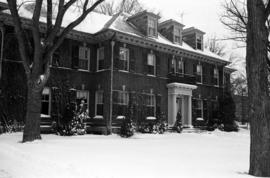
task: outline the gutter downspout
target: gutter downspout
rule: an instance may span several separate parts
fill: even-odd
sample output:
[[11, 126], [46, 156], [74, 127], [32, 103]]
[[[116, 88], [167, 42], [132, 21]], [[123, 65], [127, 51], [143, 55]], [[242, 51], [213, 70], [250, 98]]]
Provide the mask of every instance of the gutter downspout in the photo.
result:
[[112, 40], [111, 43], [111, 63], [110, 78], [110, 106], [109, 121], [109, 129], [108, 127], [109, 134], [112, 134], [112, 117], [113, 101], [113, 73], [114, 59], [113, 61], [114, 57], [114, 49], [115, 41]]
[[0, 51], [1, 49], [0, 56], [0, 81], [2, 77], [2, 65], [3, 61], [2, 63], [3, 59], [3, 52], [4, 38], [4, 29], [2, 24], [0, 25], [1, 37], [1, 47]]

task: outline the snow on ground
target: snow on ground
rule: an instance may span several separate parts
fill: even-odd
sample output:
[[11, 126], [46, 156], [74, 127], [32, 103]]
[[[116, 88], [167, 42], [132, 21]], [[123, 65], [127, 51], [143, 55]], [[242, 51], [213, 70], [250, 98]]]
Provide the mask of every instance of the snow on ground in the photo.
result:
[[239, 133], [229, 133], [217, 131], [213, 132], [193, 133], [167, 133], [163, 135], [137, 134], [133, 137], [129, 139], [122, 138], [116, 135], [107, 136], [97, 135], [90, 135], [67, 137], [52, 135], [42, 135], [42, 140], [29, 143], [19, 143], [22, 137], [22, 133], [5, 134], [0, 135], [0, 178], [175, 178], [241, 178], [252, 177], [247, 175], [249, 159], [249, 134], [247, 130], [242, 129]]

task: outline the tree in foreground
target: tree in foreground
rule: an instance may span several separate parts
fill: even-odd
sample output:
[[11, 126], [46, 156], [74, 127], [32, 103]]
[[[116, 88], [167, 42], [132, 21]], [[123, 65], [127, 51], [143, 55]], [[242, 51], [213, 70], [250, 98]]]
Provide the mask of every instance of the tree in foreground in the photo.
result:
[[268, 89], [268, 81], [267, 77], [268, 73], [266, 66], [267, 66], [268, 56], [267, 58], [268, 50], [267, 52], [269, 32], [268, 29], [267, 22], [269, 18], [270, 10], [270, 2], [261, 0], [247, 0], [247, 10], [248, 18], [246, 30], [247, 34], [246, 61], [246, 65], [248, 85], [248, 94], [250, 106], [249, 112], [251, 131], [250, 156], [250, 165], [249, 174], [256, 176], [266, 177], [270, 177], [270, 101]]
[[[25, 125], [23, 136], [23, 142], [32, 141], [36, 139], [41, 139], [40, 132], [40, 123], [41, 97], [42, 91], [50, 75], [50, 59], [57, 48], [61, 45], [67, 34], [83, 21], [87, 15], [95, 9], [98, 5], [105, 0], [97, 0], [90, 4], [89, 0], [60, 0], [55, 2], [52, 0], [36, 0], [34, 4], [34, 8], [32, 16], [32, 21], [30, 29], [33, 40], [33, 44], [27, 37], [27, 33], [24, 28], [18, 11], [18, 4], [17, 0], [7, 0], [11, 14], [19, 47], [20, 56], [23, 63], [27, 81], [27, 109]], [[62, 29], [61, 25], [65, 14], [72, 6], [76, 6], [82, 10], [80, 10], [81, 14], [72, 22]], [[41, 33], [39, 25], [40, 25], [40, 17], [44, 10], [43, 6], [46, 6], [46, 29], [43, 35]], [[54, 15], [53, 9], [57, 9], [56, 15]]]

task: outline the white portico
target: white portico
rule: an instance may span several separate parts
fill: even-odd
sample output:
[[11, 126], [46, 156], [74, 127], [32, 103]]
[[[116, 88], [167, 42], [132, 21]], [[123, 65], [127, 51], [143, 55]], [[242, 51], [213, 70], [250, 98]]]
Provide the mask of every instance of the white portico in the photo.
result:
[[168, 90], [168, 124], [169, 126], [173, 126], [176, 120], [177, 112], [180, 111], [182, 115], [182, 121], [183, 127], [192, 127], [192, 90], [197, 88], [197, 86], [188, 84], [178, 83], [169, 83], [171, 84], [167, 84]]

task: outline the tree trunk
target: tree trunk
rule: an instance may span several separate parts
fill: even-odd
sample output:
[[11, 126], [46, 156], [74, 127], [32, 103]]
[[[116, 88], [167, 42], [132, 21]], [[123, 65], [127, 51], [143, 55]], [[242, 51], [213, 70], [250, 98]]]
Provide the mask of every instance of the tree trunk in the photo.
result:
[[32, 141], [34, 140], [41, 139], [40, 130], [40, 123], [41, 103], [41, 92], [42, 90], [32, 85], [33, 82], [30, 81], [28, 85], [27, 107], [26, 120], [23, 136], [23, 142]]
[[248, 14], [247, 35], [246, 67], [247, 71], [249, 104], [250, 130], [251, 137], [250, 148], [250, 165], [249, 174], [256, 176], [265, 177], [270, 176], [270, 106], [270, 102], [268, 94], [267, 82], [267, 62], [267, 50], [268, 32], [266, 26], [265, 7], [262, 0], [248, 0], [247, 3]]

